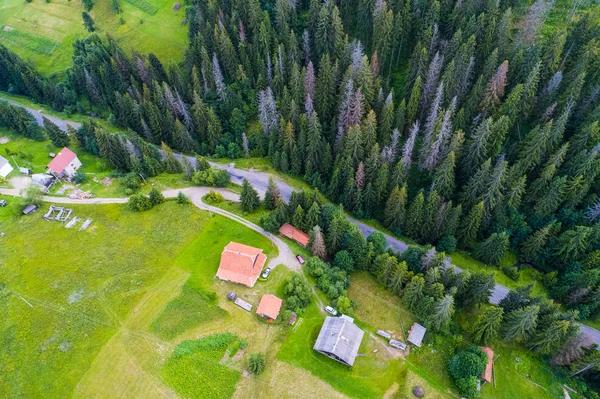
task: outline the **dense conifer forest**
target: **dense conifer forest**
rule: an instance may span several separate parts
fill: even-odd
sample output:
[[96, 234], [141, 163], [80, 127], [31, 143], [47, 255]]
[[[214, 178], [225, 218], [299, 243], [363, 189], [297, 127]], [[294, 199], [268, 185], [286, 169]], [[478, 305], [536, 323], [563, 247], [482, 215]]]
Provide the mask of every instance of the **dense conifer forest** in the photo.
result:
[[[520, 261], [541, 270], [551, 297], [565, 306], [565, 312], [530, 301], [528, 292], [515, 293], [501, 309], [515, 327], [509, 339], [539, 345], [541, 354], [549, 354], [573, 337], [568, 321], [592, 318], [600, 315], [600, 101], [600, 13], [599, 6], [549, 26], [546, 20], [553, 2], [450, 0], [191, 0], [185, 7], [190, 40], [184, 59], [163, 64], [153, 54], [125, 53], [110, 36], [93, 34], [74, 43], [73, 63], [63, 76], [47, 77], [0, 45], [0, 90], [21, 94], [65, 112], [99, 112], [124, 133], [110, 134], [92, 121], [73, 133], [89, 152], [103, 156], [114, 169], [157, 175], [164, 168], [159, 151], [222, 157], [268, 157], [278, 170], [301, 178], [358, 218], [377, 219], [390, 231], [447, 252], [463, 248], [485, 263], [497, 265], [508, 251], [516, 252]], [[382, 284], [394, 284], [389, 269], [409, 265], [396, 289], [423, 291], [427, 279], [446, 280], [425, 310], [414, 304], [414, 312], [447, 314], [461, 281], [454, 275], [431, 277], [426, 270], [441, 258], [414, 250], [396, 259], [383, 252], [368, 262], [385, 266]], [[7, 104], [0, 105], [0, 123], [36, 139], [44, 135], [28, 115]], [[286, 213], [291, 220], [300, 207], [302, 215], [326, 212], [315, 202], [297, 196]], [[310, 230], [317, 224], [329, 236], [317, 240], [331, 242], [330, 228], [343, 229], [332, 215], [324, 226], [316, 215], [313, 223], [298, 221]], [[503, 317], [493, 309], [480, 318], [481, 342], [487, 341], [485, 328]], [[46, 120], [45, 131], [58, 146], [65, 134]], [[337, 266], [350, 262], [328, 245], [321, 257], [334, 256]], [[539, 320], [525, 334], [517, 321]], [[473, 305], [463, 286], [461, 306]], [[600, 382], [600, 373], [587, 373], [592, 382]], [[329, 267], [313, 262], [310, 269]], [[416, 277], [405, 278], [410, 269]]]

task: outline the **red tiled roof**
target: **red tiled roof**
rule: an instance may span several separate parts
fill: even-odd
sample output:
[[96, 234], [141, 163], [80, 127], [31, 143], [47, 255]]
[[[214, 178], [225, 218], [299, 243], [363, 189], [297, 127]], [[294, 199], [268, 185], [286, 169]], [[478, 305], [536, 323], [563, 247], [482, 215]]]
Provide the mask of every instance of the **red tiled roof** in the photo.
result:
[[488, 363], [487, 363], [485, 368], [484, 373], [481, 379], [491, 383], [492, 381], [492, 377], [493, 361], [494, 353], [492, 349], [488, 347], [480, 347], [486, 354], [488, 359]]
[[266, 261], [266, 255], [262, 253], [262, 249], [256, 248], [233, 242], [230, 242], [223, 250], [219, 267], [216, 276], [221, 279], [245, 285], [251, 287], [254, 285]]
[[287, 223], [284, 223], [280, 228], [278, 232], [284, 236], [294, 240], [304, 247], [308, 245], [310, 239], [309, 235], [302, 231]]
[[55, 174], [61, 174], [64, 170], [77, 156], [77, 155], [66, 147], [64, 147], [52, 160], [48, 165], [48, 168], [52, 170]]
[[262, 297], [257, 309], [256, 313], [263, 317], [267, 317], [271, 319], [275, 319], [278, 317], [280, 309], [282, 305], [282, 299], [279, 298], [271, 294], [266, 294], [262, 296]]

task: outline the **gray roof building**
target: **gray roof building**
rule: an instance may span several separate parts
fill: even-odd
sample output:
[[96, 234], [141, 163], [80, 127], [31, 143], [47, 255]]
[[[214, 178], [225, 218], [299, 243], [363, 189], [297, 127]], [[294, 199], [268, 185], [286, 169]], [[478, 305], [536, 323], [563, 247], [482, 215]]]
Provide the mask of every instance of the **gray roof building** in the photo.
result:
[[419, 347], [421, 346], [424, 337], [426, 332], [426, 328], [418, 323], [414, 323], [409, 333], [409, 335], [407, 341]]
[[327, 317], [326, 318], [313, 349], [331, 358], [349, 366], [352, 366], [357, 356], [364, 332], [351, 321], [347, 318]]

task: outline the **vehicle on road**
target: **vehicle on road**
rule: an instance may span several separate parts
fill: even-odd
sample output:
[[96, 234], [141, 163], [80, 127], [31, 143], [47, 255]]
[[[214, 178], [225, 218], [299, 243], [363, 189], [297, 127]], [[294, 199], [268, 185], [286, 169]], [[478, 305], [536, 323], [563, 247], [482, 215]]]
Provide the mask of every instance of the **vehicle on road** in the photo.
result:
[[300, 255], [296, 255], [296, 258], [301, 265], [305, 263], [305, 262], [304, 258]]
[[264, 279], [267, 279], [270, 274], [271, 273], [273, 269], [271, 267], [267, 267], [264, 272], [263, 272], [261, 277]]
[[330, 306], [326, 306], [325, 311], [330, 314], [334, 316], [336, 316], [338, 314], [337, 310]]

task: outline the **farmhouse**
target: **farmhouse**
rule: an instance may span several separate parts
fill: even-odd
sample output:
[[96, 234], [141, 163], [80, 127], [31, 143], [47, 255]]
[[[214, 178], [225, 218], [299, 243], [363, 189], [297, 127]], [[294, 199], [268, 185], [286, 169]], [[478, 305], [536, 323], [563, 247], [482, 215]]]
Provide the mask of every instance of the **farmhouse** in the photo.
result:
[[257, 309], [256, 313], [261, 317], [269, 319], [270, 321], [274, 320], [278, 317], [282, 304], [282, 300], [274, 295], [268, 294], [262, 295], [262, 297]]
[[426, 328], [418, 323], [414, 323], [409, 333], [407, 341], [419, 347], [421, 346], [421, 345], [426, 332]]
[[493, 362], [494, 353], [492, 349], [488, 347], [480, 347], [480, 350], [481, 349], [486, 353], [488, 361], [485, 368], [484, 373], [481, 378], [481, 381], [491, 383], [492, 381]]
[[65, 146], [54, 158], [48, 165], [48, 172], [58, 177], [72, 177], [76, 172], [82, 165], [76, 154], [70, 150]]
[[321, 329], [313, 349], [333, 359], [349, 366], [353, 365], [359, 349], [364, 333], [363, 331], [347, 318], [327, 317]]
[[302, 231], [287, 223], [285, 223], [280, 227], [279, 232], [282, 235], [295, 241], [302, 246], [305, 247], [308, 245], [310, 239], [309, 235]]
[[252, 247], [234, 242], [230, 242], [224, 249], [222, 253], [219, 268], [216, 275], [219, 279], [245, 285], [249, 287], [253, 287], [266, 261], [266, 255], [262, 253], [262, 249]]
[[13, 168], [7, 159], [1, 156], [0, 157], [0, 176], [1, 178], [5, 178], [12, 172]]

